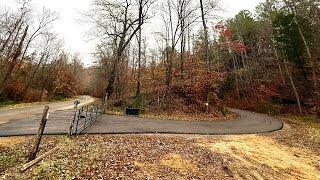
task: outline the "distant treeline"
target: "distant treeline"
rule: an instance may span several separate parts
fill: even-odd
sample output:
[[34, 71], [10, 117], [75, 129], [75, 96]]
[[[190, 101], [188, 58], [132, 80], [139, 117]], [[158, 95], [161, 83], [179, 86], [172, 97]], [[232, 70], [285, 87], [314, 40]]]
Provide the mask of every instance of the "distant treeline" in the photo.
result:
[[31, 6], [31, 1], [25, 0], [20, 2], [18, 9], [11, 9], [4, 7], [0, 7], [0, 102], [4, 103], [8, 101], [23, 101], [27, 102], [49, 100], [74, 96], [82, 91], [82, 87], [79, 77], [83, 68], [80, 58], [76, 55], [72, 56], [65, 52], [62, 44], [55, 34], [51, 32], [52, 23], [58, 19], [58, 14], [47, 9], [43, 9], [42, 12], [35, 12]]

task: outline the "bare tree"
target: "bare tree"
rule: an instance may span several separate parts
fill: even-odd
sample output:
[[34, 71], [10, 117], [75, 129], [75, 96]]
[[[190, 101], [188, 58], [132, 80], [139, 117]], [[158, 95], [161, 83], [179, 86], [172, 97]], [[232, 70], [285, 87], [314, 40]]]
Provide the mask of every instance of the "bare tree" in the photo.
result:
[[[11, 61], [9, 67], [4, 75], [3, 79], [1, 80], [0, 87], [0, 94], [1, 96], [3, 90], [9, 79], [14, 68], [17, 63], [18, 58], [21, 54], [23, 44], [27, 34], [29, 26], [28, 25], [26, 26], [23, 34], [21, 36], [21, 30], [25, 25], [25, 21], [26, 17], [29, 12], [29, 10], [27, 6], [27, 2], [23, 2], [22, 6], [21, 4], [20, 12], [17, 13], [18, 15], [13, 14], [11, 17], [16, 17], [12, 22], [12, 26], [11, 24], [7, 26], [8, 31], [6, 40], [4, 42], [1, 47], [0, 52], [4, 58], [5, 62], [9, 62], [9, 59]], [[19, 41], [15, 51], [12, 54], [12, 51], [17, 43], [17, 41]], [[9, 24], [10, 22], [11, 21], [7, 22]], [[5, 54], [5, 50], [7, 51]], [[21, 39], [18, 38], [21, 37]]]
[[55, 78], [55, 71], [57, 66], [57, 62], [58, 62], [62, 54], [63, 54], [62, 43], [61, 41], [57, 41], [54, 46], [51, 46], [52, 48], [50, 52], [51, 54], [50, 58], [46, 61], [43, 62], [42, 66], [44, 67], [43, 70], [43, 72], [39, 75], [42, 77], [40, 83], [39, 82], [40, 90], [39, 101], [42, 101], [43, 96], [46, 89], [48, 89], [50, 92], [49, 87], [52, 86], [52, 85]]
[[30, 44], [33, 41], [39, 36], [48, 32], [47, 28], [55, 21], [58, 19], [58, 14], [55, 12], [50, 11], [49, 9], [43, 8], [42, 12], [39, 16], [38, 23], [35, 29], [31, 34], [26, 44], [24, 51], [22, 55], [22, 59], [24, 58], [26, 54]]
[[138, 97], [140, 95], [141, 91], [141, 51], [142, 35], [142, 31], [143, 19], [142, 15], [143, 11], [143, 0], [139, 0], [138, 2], [139, 6], [139, 26], [138, 43], [138, 72], [137, 83], [136, 96]]
[[43, 49], [41, 53], [40, 51], [40, 56], [38, 61], [34, 69], [30, 75], [26, 80], [26, 84], [22, 92], [21, 97], [23, 98], [26, 94], [33, 80], [41, 65], [47, 62], [50, 58], [50, 57], [54, 55], [56, 46], [57, 48], [58, 44], [56, 35], [51, 33], [45, 33], [47, 34], [43, 34], [43, 42], [38, 46], [43, 47]]
[[11, 59], [11, 63], [2, 81], [1, 80], [0, 89], [0, 93], [1, 95], [4, 88], [7, 83], [8, 80], [12, 73], [14, 68], [17, 63], [18, 59], [20, 56], [22, 51], [22, 47], [26, 37], [28, 30], [29, 26], [26, 26], [23, 34], [20, 41], [19, 42], [18, 46]]
[[[204, 54], [206, 65], [207, 74], [209, 74], [209, 73], [211, 69], [211, 61], [209, 57], [209, 45], [208, 28], [206, 22], [205, 12], [203, 0], [200, 0], [201, 17], [203, 26], [204, 36]], [[207, 92], [206, 96], [207, 98], [206, 103], [206, 107], [205, 112], [207, 112], [209, 111], [210, 99], [210, 90], [209, 88], [210, 78], [211, 77], [207, 76]], [[208, 5], [209, 3], [213, 9], [216, 8], [217, 4], [217, 2], [215, 1], [208, 1]]]
[[20, 12], [16, 13], [11, 12], [8, 10], [5, 11], [1, 16], [1, 25], [2, 25], [1, 29], [2, 29], [1, 33], [3, 41], [0, 50], [0, 54], [5, 53], [5, 50], [7, 50], [7, 54], [10, 54], [12, 48], [8, 48], [11, 46], [9, 46], [10, 42], [12, 42], [11, 45], [12, 44], [16, 43], [11, 41], [13, 41], [16, 40], [15, 35], [15, 34], [19, 34], [19, 32], [21, 29], [22, 24], [25, 20], [28, 13], [29, 13], [29, 9], [27, 7], [26, 3], [23, 3], [20, 9]]
[[[123, 53], [133, 38], [140, 29], [141, 25], [148, 19], [148, 12], [152, 2], [151, 0], [144, 0], [137, 4], [129, 0], [123, 0], [119, 1], [111, 0], [97, 0], [94, 2], [93, 13], [87, 15], [88, 21], [94, 24], [95, 33], [91, 35], [102, 38], [107, 38], [115, 48], [114, 47], [113, 57], [114, 55], [112, 68], [106, 89], [106, 92], [109, 97], [113, 94], [113, 87], [115, 80], [117, 72], [117, 67], [119, 63], [123, 57]], [[138, 6], [142, 13], [137, 17], [136, 15], [141, 13], [136, 13], [136, 9], [133, 8]]]
[[[162, 7], [161, 9], [162, 13], [162, 17], [165, 28], [165, 33], [161, 36], [165, 37], [165, 41], [167, 42], [166, 50], [167, 54], [167, 73], [166, 83], [169, 89], [172, 82], [172, 68], [173, 55], [179, 42], [180, 42], [180, 78], [183, 78], [184, 74], [184, 56], [186, 37], [185, 39], [186, 32], [190, 27], [196, 25], [198, 21], [202, 16], [199, 12], [200, 8], [200, 4], [190, 0], [176, 0], [178, 1], [171, 0], [167, 0], [162, 3]], [[212, 17], [213, 12], [216, 8], [216, 4], [212, 3], [214, 1], [209, 0], [205, 2], [206, 8], [203, 8], [203, 15], [205, 15]]]
[[[11, 15], [15, 17], [11, 24], [9, 20], [6, 30], [7, 28], [6, 38], [1, 46], [0, 51], [1, 57], [4, 57], [5, 61], [9, 62], [9, 66], [0, 84], [0, 95], [7, 83], [10, 78], [13, 71], [16, 65], [22, 62], [25, 57], [27, 51], [31, 42], [37, 37], [41, 34], [45, 32], [45, 28], [55, 20], [57, 19], [57, 16], [49, 11], [44, 9], [37, 28], [31, 35], [28, 40], [27, 40], [31, 25], [29, 21], [32, 19], [31, 9], [29, 6], [30, 0], [23, 0], [21, 6], [19, 10], [18, 15]], [[22, 28], [25, 30], [21, 33]]]

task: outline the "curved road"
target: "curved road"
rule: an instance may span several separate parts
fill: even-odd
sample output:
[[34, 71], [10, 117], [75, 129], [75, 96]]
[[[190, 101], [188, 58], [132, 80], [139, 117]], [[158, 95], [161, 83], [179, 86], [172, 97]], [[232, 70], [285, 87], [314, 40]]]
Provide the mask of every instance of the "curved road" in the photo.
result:
[[118, 116], [103, 116], [99, 118], [95, 123], [83, 132], [85, 134], [130, 134], [153, 133], [183, 134], [219, 135], [249, 134], [272, 132], [283, 129], [283, 123], [276, 119], [263, 114], [255, 113], [247, 111], [232, 109], [232, 111], [240, 115], [240, 117], [235, 120], [221, 121], [206, 121], [208, 122], [200, 121], [185, 121], [169, 120], [149, 119], [136, 117]]
[[[45, 105], [51, 106], [50, 107], [49, 111], [50, 113], [54, 112], [69, 109], [71, 109], [75, 106], [73, 105], [74, 101], [72, 100], [68, 101], [51, 103], [42, 103], [38, 105], [33, 105], [21, 107], [4, 108], [0, 109], [0, 124], [3, 124], [16, 119], [22, 119], [31, 117], [42, 114]], [[80, 105], [84, 105], [85, 104], [94, 102], [93, 98], [89, 96], [80, 96], [79, 99], [81, 103]]]
[[[240, 115], [239, 119], [226, 121], [218, 121], [214, 122], [210, 121], [184, 121], [168, 120], [150, 119], [135, 117], [120, 116], [104, 115], [99, 117], [96, 122], [84, 131], [83, 134], [133, 134], [156, 133], [181, 134], [196, 134], [215, 135], [238, 134], [242, 134], [263, 133], [281, 130], [283, 126], [282, 122], [266, 115], [246, 111], [233, 109], [232, 111]], [[51, 110], [60, 110], [51, 113], [45, 130], [45, 134], [52, 135], [67, 134], [70, 121], [72, 119], [73, 115], [72, 109], [67, 109], [73, 107], [72, 102], [50, 104]], [[21, 118], [12, 119], [4, 124], [0, 124], [0, 136], [34, 135], [37, 131], [41, 115], [31, 116], [33, 117]], [[34, 109], [30, 110], [30, 112], [41, 110], [44, 108], [42, 107], [37, 107]], [[84, 98], [90, 102], [94, 100], [86, 96]], [[0, 116], [2, 115], [0, 110]]]

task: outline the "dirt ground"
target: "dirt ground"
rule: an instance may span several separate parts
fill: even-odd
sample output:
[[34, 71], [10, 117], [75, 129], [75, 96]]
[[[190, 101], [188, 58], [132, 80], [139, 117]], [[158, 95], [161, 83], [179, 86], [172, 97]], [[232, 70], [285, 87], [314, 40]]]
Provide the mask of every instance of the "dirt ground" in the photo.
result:
[[43, 141], [40, 154], [51, 149], [56, 146], [60, 147], [59, 151], [49, 156], [35, 166], [23, 173], [19, 170], [26, 161], [27, 155], [33, 141], [32, 137], [0, 138], [0, 177], [7, 179], [320, 179], [320, 139], [319, 132], [306, 124], [287, 122], [284, 130], [272, 133], [255, 135], [229, 136], [170, 135], [106, 135], [82, 136], [71, 138], [60, 136], [46, 136]]

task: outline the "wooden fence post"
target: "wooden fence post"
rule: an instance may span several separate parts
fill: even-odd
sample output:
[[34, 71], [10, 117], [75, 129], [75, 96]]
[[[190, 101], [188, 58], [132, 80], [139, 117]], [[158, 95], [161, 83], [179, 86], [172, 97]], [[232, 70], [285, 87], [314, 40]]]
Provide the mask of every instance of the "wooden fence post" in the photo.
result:
[[36, 157], [36, 155], [39, 149], [40, 144], [43, 134], [46, 124], [47, 121], [49, 116], [49, 106], [45, 106], [45, 107], [42, 118], [40, 124], [39, 129], [37, 134], [37, 138], [33, 149], [29, 156], [28, 162], [29, 162], [35, 159]]

